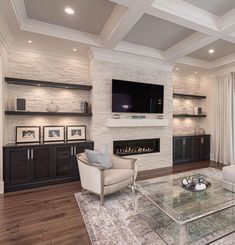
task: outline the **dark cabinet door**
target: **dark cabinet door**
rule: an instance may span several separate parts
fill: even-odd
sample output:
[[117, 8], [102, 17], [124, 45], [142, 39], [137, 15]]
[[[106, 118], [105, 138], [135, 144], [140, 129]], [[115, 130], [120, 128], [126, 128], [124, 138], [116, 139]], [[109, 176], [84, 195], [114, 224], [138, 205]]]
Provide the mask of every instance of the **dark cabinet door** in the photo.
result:
[[73, 165], [73, 150], [72, 146], [55, 146], [54, 149], [54, 157], [53, 161], [54, 169], [54, 176], [57, 177], [68, 177], [73, 175], [72, 167]]
[[26, 183], [30, 181], [30, 153], [28, 149], [24, 148], [19, 148], [21, 149], [9, 149], [5, 152], [4, 167], [4, 180], [6, 185], [13, 185], [22, 184]]
[[204, 136], [202, 140], [201, 138], [201, 144], [202, 142], [201, 147], [202, 145], [201, 150], [201, 157], [206, 160], [209, 160], [210, 158], [210, 136]]
[[202, 150], [202, 146], [203, 148], [202, 141], [202, 137], [194, 137], [193, 140], [193, 160], [199, 160], [203, 157], [201, 157], [202, 153], [201, 154]]
[[183, 160], [184, 156], [184, 143], [183, 138], [174, 138], [173, 143], [173, 158], [174, 162], [180, 161]]
[[52, 166], [52, 147], [38, 147], [36, 148], [30, 149], [31, 167], [31, 171], [32, 181], [37, 181], [46, 180], [52, 178], [53, 175], [52, 174], [53, 171]]

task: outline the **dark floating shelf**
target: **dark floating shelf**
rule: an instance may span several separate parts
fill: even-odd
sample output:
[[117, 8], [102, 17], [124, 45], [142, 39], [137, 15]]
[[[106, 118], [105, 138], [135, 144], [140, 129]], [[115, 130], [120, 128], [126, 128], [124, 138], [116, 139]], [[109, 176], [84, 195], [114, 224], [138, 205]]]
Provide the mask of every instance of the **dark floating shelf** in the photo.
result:
[[204, 114], [198, 115], [184, 114], [173, 114], [173, 117], [177, 118], [192, 117], [196, 117], [201, 118], [202, 117], [206, 117], [206, 115]]
[[206, 96], [194, 95], [187, 94], [173, 93], [173, 97], [178, 98], [193, 99], [206, 99]]
[[80, 90], [91, 90], [92, 88], [92, 86], [88, 85], [83, 85], [66, 83], [62, 83], [47, 81], [34, 80], [22, 79], [17, 78], [5, 77], [5, 81], [9, 84], [21, 85], [32, 86], [44, 87], [59, 88], [69, 89]]
[[32, 115], [31, 116], [35, 115], [44, 116], [74, 116], [91, 117], [92, 115], [92, 113], [87, 113], [71, 112], [40, 112], [24, 111], [5, 111], [5, 114], [8, 115], [24, 115], [28, 116]]

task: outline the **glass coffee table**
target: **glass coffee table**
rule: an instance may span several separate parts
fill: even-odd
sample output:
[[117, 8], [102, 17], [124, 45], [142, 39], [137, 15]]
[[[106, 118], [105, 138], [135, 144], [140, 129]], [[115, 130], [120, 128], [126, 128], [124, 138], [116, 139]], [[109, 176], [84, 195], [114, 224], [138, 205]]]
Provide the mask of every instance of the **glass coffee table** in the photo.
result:
[[173, 175], [144, 181], [138, 182], [134, 192], [134, 203], [135, 209], [145, 220], [163, 239], [168, 244], [178, 244], [182, 245], [189, 244], [206, 244], [216, 240], [234, 232], [235, 222], [234, 210], [235, 202], [235, 195], [234, 193], [223, 188], [223, 182], [219, 180], [203, 174], [193, 174], [193, 178], [201, 177], [209, 181], [212, 185], [209, 189], [199, 192], [192, 192], [181, 187], [182, 180], [186, 177], [182, 175]]

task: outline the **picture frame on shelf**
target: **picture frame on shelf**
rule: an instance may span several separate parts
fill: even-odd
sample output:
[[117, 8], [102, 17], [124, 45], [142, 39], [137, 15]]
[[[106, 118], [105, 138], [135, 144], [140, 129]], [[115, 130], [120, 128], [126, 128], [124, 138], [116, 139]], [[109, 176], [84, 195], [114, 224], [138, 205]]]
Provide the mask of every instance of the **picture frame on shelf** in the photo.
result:
[[65, 126], [44, 126], [43, 129], [43, 142], [64, 142], [65, 140]]
[[40, 126], [16, 126], [16, 144], [34, 143], [40, 143], [41, 131], [41, 130]]
[[73, 125], [71, 126], [67, 126], [66, 129], [66, 140], [69, 141], [75, 141], [86, 140], [86, 126], [84, 125]]

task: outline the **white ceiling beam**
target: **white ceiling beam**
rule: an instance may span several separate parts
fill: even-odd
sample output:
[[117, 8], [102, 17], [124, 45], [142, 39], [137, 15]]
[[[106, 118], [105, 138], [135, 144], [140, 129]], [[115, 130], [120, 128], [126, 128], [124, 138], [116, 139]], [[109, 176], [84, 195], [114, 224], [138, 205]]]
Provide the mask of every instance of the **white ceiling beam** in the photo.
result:
[[114, 49], [118, 44], [128, 33], [138, 21], [144, 14], [146, 9], [152, 4], [154, 0], [135, 0], [129, 8], [124, 7], [121, 5], [116, 5], [110, 17], [103, 30], [102, 29], [101, 37], [103, 38], [104, 42], [104, 47], [110, 49]]
[[201, 9], [185, 2], [180, 0], [173, 0], [169, 1], [163, 0], [155, 0], [151, 7], [147, 11], [147, 13], [153, 16], [164, 19], [166, 20], [197, 31], [210, 35], [220, 32], [219, 31], [218, 27], [219, 23], [219, 17]]
[[196, 32], [191, 35], [175, 45], [168, 49], [164, 52], [164, 57], [169, 61], [174, 61], [195, 51], [217, 40], [217, 38], [201, 33], [197, 32]]
[[194, 66], [202, 68], [209, 69], [211, 68], [211, 62], [198, 59], [193, 58], [186, 56], [187, 57], [183, 57], [177, 60], [176, 63], [184, 64], [187, 65]]
[[115, 49], [115, 50], [127, 53], [130, 53], [147, 57], [149, 57], [157, 59], [164, 60], [163, 52], [159, 50], [152, 48], [151, 48], [144, 46], [139, 45], [127, 42], [121, 41], [117, 46]]

